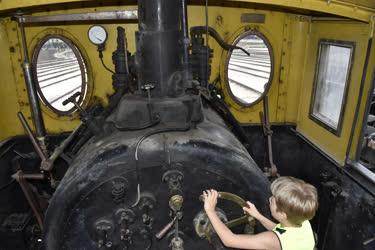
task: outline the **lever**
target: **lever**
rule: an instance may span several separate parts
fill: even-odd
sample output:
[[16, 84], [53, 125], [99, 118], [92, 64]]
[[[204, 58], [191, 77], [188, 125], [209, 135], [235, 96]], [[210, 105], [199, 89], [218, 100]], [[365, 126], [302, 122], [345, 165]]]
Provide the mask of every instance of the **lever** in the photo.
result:
[[370, 238], [364, 241], [363, 244], [365, 246], [373, 242], [374, 240], [375, 242], [375, 234], [372, 234], [374, 235]]
[[68, 104], [68, 103], [72, 103], [77, 109], [81, 117], [82, 122], [88, 125], [88, 128], [95, 134], [99, 134], [101, 133], [101, 129], [99, 125], [89, 113], [85, 110], [77, 103], [76, 98], [80, 96], [81, 94], [81, 92], [77, 92], [71, 96], [62, 102], [62, 103], [64, 106]]
[[177, 216], [175, 216], [171, 222], [170, 222], [154, 236], [159, 240], [164, 237], [166, 233], [170, 230], [176, 221], [177, 220]]

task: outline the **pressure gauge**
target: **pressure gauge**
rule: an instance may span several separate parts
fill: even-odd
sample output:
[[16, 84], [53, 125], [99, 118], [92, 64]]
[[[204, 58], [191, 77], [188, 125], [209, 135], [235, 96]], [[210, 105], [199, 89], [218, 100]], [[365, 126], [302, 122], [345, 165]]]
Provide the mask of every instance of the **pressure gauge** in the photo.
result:
[[106, 42], [108, 35], [107, 36], [107, 31], [102, 26], [98, 25], [93, 25], [95, 26], [91, 26], [88, 32], [88, 36], [90, 41], [94, 44], [99, 46], [100, 45], [104, 45], [105, 41]]

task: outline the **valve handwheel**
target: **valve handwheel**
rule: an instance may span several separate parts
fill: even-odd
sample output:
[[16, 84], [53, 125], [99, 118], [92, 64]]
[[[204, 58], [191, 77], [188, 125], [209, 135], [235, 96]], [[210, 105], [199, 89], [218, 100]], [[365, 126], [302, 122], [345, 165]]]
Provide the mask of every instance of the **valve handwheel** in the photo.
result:
[[[255, 219], [251, 216], [247, 214], [246, 215], [227, 221], [224, 222], [225, 224], [228, 228], [232, 228], [243, 224], [248, 223], [253, 227], [255, 226]], [[246, 206], [248, 206], [247, 205], [244, 199], [243, 199], [239, 196], [235, 194], [227, 192], [218, 192], [218, 199], [228, 200], [229, 201], [233, 202], [242, 208]], [[204, 233], [209, 242], [211, 242], [211, 236], [213, 232], [213, 228], [211, 224], [209, 222], [209, 225], [205, 228], [205, 232]], [[204, 202], [204, 196], [200, 195], [199, 199]], [[223, 217], [224, 216], [220, 216], [221, 210], [218, 210], [217, 213], [219, 213], [219, 217]]]

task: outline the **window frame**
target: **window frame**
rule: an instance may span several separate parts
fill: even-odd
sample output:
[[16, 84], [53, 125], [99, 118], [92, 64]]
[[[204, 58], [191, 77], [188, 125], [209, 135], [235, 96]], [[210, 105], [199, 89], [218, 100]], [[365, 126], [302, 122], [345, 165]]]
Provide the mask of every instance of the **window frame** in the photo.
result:
[[[355, 52], [356, 43], [351, 41], [347, 41], [328, 39], [320, 39], [318, 45], [317, 58], [316, 58], [314, 78], [313, 85], [312, 93], [311, 93], [309, 113], [309, 118], [315, 122], [319, 125], [338, 137], [340, 137], [342, 131], [343, 121], [345, 115], [345, 111], [347, 102], [348, 90], [350, 85], [351, 77], [352, 70], [354, 62]], [[338, 120], [337, 129], [331, 126], [323, 120], [318, 117], [314, 114], [314, 105], [316, 97], [317, 92], [318, 78], [320, 67], [320, 62], [322, 49], [322, 45], [330, 45], [352, 49], [351, 50], [349, 61], [348, 70], [345, 82], [343, 97], [340, 109], [340, 115]]]
[[269, 52], [270, 58], [270, 64], [271, 66], [270, 71], [270, 75], [268, 81], [265, 85], [266, 86], [263, 93], [254, 101], [250, 103], [246, 103], [241, 101], [239, 98], [234, 95], [232, 91], [230, 86], [228, 74], [229, 66], [229, 62], [231, 58], [232, 54], [232, 51], [228, 52], [224, 68], [224, 81], [229, 94], [229, 95], [234, 102], [242, 107], [250, 107], [255, 105], [262, 101], [266, 95], [267, 95], [272, 84], [273, 79], [274, 75], [274, 56], [273, 49], [270, 42], [264, 34], [256, 30], [246, 30], [238, 36], [236, 38], [233, 42], [232, 45], [237, 45], [239, 41], [246, 37], [250, 35], [255, 35], [262, 39], [264, 43], [267, 47]]
[[42, 91], [38, 80], [37, 71], [37, 64], [39, 53], [44, 44], [50, 39], [59, 39], [68, 45], [73, 52], [78, 62], [82, 80], [81, 87], [81, 94], [77, 102], [81, 106], [85, 101], [88, 95], [87, 90], [88, 92], [89, 86], [88, 88], [89, 83], [88, 68], [86, 61], [83, 54], [75, 43], [69, 38], [63, 35], [57, 34], [47, 34], [40, 39], [37, 43], [33, 50], [32, 58], [31, 62], [34, 82], [37, 90], [38, 96], [44, 105], [48, 107], [51, 111], [55, 113], [59, 116], [70, 116], [78, 109], [74, 106], [70, 109], [66, 111], [62, 111], [57, 109], [50, 104], [44, 95]]

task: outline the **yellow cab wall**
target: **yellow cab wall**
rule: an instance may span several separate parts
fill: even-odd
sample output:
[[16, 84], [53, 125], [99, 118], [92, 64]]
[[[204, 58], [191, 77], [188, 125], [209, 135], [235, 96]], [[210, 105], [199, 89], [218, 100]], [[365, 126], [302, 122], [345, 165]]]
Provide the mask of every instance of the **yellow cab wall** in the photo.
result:
[[[256, 30], [265, 35], [273, 49], [274, 69], [271, 85], [268, 93], [270, 120], [272, 124], [296, 124], [299, 132], [324, 151], [338, 163], [343, 164], [349, 139], [357, 101], [360, 98], [365, 98], [371, 83], [370, 70], [374, 65], [373, 55], [368, 68], [363, 94], [359, 98], [359, 91], [369, 36], [372, 28], [371, 16], [374, 12], [367, 7], [339, 3], [338, 1], [328, 4], [324, 1], [315, 0], [293, 1], [269, 0], [228, 1], [238, 4], [234, 7], [209, 6], [209, 25], [216, 29], [226, 42], [231, 43], [246, 30]], [[315, 69], [318, 44], [320, 38], [354, 41], [356, 45], [354, 62], [349, 85], [349, 94], [347, 99], [342, 132], [340, 136], [335, 136], [311, 120], [308, 116]], [[2, 56], [0, 71], [2, 78], [2, 89], [0, 93], [0, 107], [1, 125], [0, 140], [24, 133], [15, 113], [22, 110], [31, 125], [30, 112], [21, 64], [22, 60], [19, 31], [15, 22], [3, 17], [0, 23], [0, 51]], [[84, 57], [88, 68], [89, 86], [89, 97], [86, 106], [98, 100], [106, 104], [108, 95], [113, 92], [111, 74], [102, 67], [95, 46], [90, 43], [87, 37], [87, 30], [93, 23], [70, 23], [63, 25], [34, 25], [25, 27], [30, 58], [38, 41], [47, 34], [59, 34], [67, 36], [77, 45]], [[260, 124], [259, 112], [263, 110], [262, 101], [251, 107], [243, 107], [236, 103], [230, 95], [225, 80], [225, 64], [229, 53], [222, 50], [214, 40], [210, 38], [210, 47], [215, 50], [212, 65], [211, 81], [219, 78], [225, 101], [238, 121], [245, 125]], [[116, 27], [120, 25], [125, 28], [130, 53], [135, 53], [135, 38], [134, 34], [137, 29], [137, 23], [104, 23], [103, 26], [107, 29], [109, 36], [104, 53], [104, 61], [106, 65], [113, 66], [111, 56], [116, 46]], [[48, 133], [58, 133], [72, 130], [79, 122], [78, 115], [58, 116], [42, 104], [44, 121]], [[113, 6], [70, 8], [67, 4], [52, 11], [39, 11], [35, 15], [44, 15], [119, 10], [134, 10], [137, 6]], [[312, 21], [313, 15], [301, 15], [293, 13], [286, 8], [297, 9], [308, 9], [343, 16], [351, 17], [358, 20], [348, 22], [336, 21]], [[81, 1], [39, 1], [3, 0], [0, 4], [0, 11], [20, 7], [27, 7], [50, 3], [68, 3]], [[205, 6], [189, 6], [189, 27], [205, 24]], [[244, 13], [258, 13], [265, 14], [265, 23], [241, 23], [240, 16]], [[361, 126], [360, 121], [356, 127], [351, 154], [355, 151], [355, 145], [358, 140]], [[270, 7], [264, 8], [256, 6], [259, 2], [264, 7], [266, 3], [283, 7], [283, 9]], [[365, 106], [362, 102], [358, 118], [362, 122]], [[371, 53], [374, 55], [374, 45]]]
[[[291, 81], [280, 84], [280, 64], [282, 59], [284, 64], [281, 78], [288, 74], [288, 64], [297, 65], [301, 63], [301, 58], [293, 55], [298, 52], [298, 47], [300, 43], [304, 44], [304, 34], [299, 34], [299, 30], [293, 31], [295, 25], [300, 29], [306, 29], [308, 23], [302, 17], [279, 12], [238, 8], [209, 7], [209, 25], [215, 28], [227, 42], [233, 42], [244, 30], [255, 29], [263, 33], [270, 41], [274, 54], [274, 77], [269, 92], [271, 121], [281, 123], [296, 123], [297, 107], [294, 99], [287, 96], [298, 96], [298, 76]], [[91, 102], [98, 99], [106, 105], [107, 97], [113, 92], [111, 74], [101, 66], [96, 47], [90, 43], [87, 37], [87, 30], [91, 24], [68, 24], [70, 25], [26, 26], [26, 35], [29, 48], [30, 59], [36, 45], [41, 38], [48, 34], [58, 34], [66, 36], [76, 44], [85, 58], [89, 73], [89, 79]], [[1, 132], [1, 139], [23, 133], [22, 127], [18, 125], [17, 112], [22, 111], [31, 121], [29, 105], [22, 70], [22, 52], [20, 46], [19, 31], [15, 22], [7, 18], [2, 21], [2, 27], [8, 34], [5, 42], [15, 49], [11, 52], [6, 48], [6, 53], [10, 59], [11, 66], [13, 73], [8, 75], [11, 79], [3, 82], [13, 89], [13, 105], [9, 105], [9, 109], [0, 109], [1, 115], [6, 115], [11, 122], [17, 125], [11, 132]], [[106, 65], [112, 66], [111, 52], [116, 49], [116, 27], [120, 25], [125, 27], [129, 49], [131, 53], [135, 53], [135, 33], [138, 24], [132, 23], [120, 24], [101, 24], [107, 29], [109, 36], [104, 54], [104, 61]], [[58, 133], [71, 130], [78, 124], [78, 117], [75, 113], [71, 116], [59, 116], [55, 114], [42, 104], [44, 122], [49, 133]], [[236, 117], [242, 124], [260, 123], [259, 113], [262, 109], [262, 102], [250, 108], [243, 108], [235, 104], [227, 94], [226, 101]], [[224, 65], [227, 55], [214, 40], [210, 39], [210, 46], [214, 51], [211, 80], [219, 77], [224, 79]], [[189, 26], [204, 25], [205, 21], [204, 15], [205, 11], [203, 6], [190, 6], [189, 10]], [[266, 15], [266, 23], [253, 25], [239, 22], [241, 13], [261, 13]], [[38, 13], [38, 15], [88, 12], [114, 10], [110, 7], [92, 9], [88, 8], [71, 11], [61, 11]], [[136, 6], [125, 7], [121, 6], [115, 9], [129, 10], [136, 9]], [[225, 81], [220, 81], [225, 94], [227, 90]], [[290, 41], [293, 36], [298, 39], [295, 45]], [[294, 57], [297, 60], [287, 61]], [[290, 49], [296, 45], [297, 49]], [[1, 92], [1, 96], [6, 94]], [[297, 75], [301, 74], [299, 70]]]
[[[361, 86], [361, 82], [370, 33], [370, 25], [365, 23], [342, 21], [323, 21], [316, 20], [311, 23], [311, 27], [308, 36], [308, 45], [306, 53], [307, 55], [305, 63], [302, 90], [300, 97], [300, 107], [297, 126], [297, 130], [327, 154], [340, 165], [344, 165], [345, 158], [351, 132], [353, 121], [355, 117], [357, 103], [358, 99], [366, 100], [366, 96], [359, 96]], [[335, 134], [329, 131], [320, 124], [309, 117], [313, 88], [317, 64], [317, 59], [320, 39], [325, 39], [349, 42], [354, 42], [355, 45], [353, 61], [348, 85], [346, 101], [344, 99], [344, 108], [341, 133]], [[368, 93], [369, 83], [367, 83], [365, 92]], [[362, 105], [361, 112], [363, 115], [364, 105]], [[361, 129], [358, 125], [357, 132]]]

